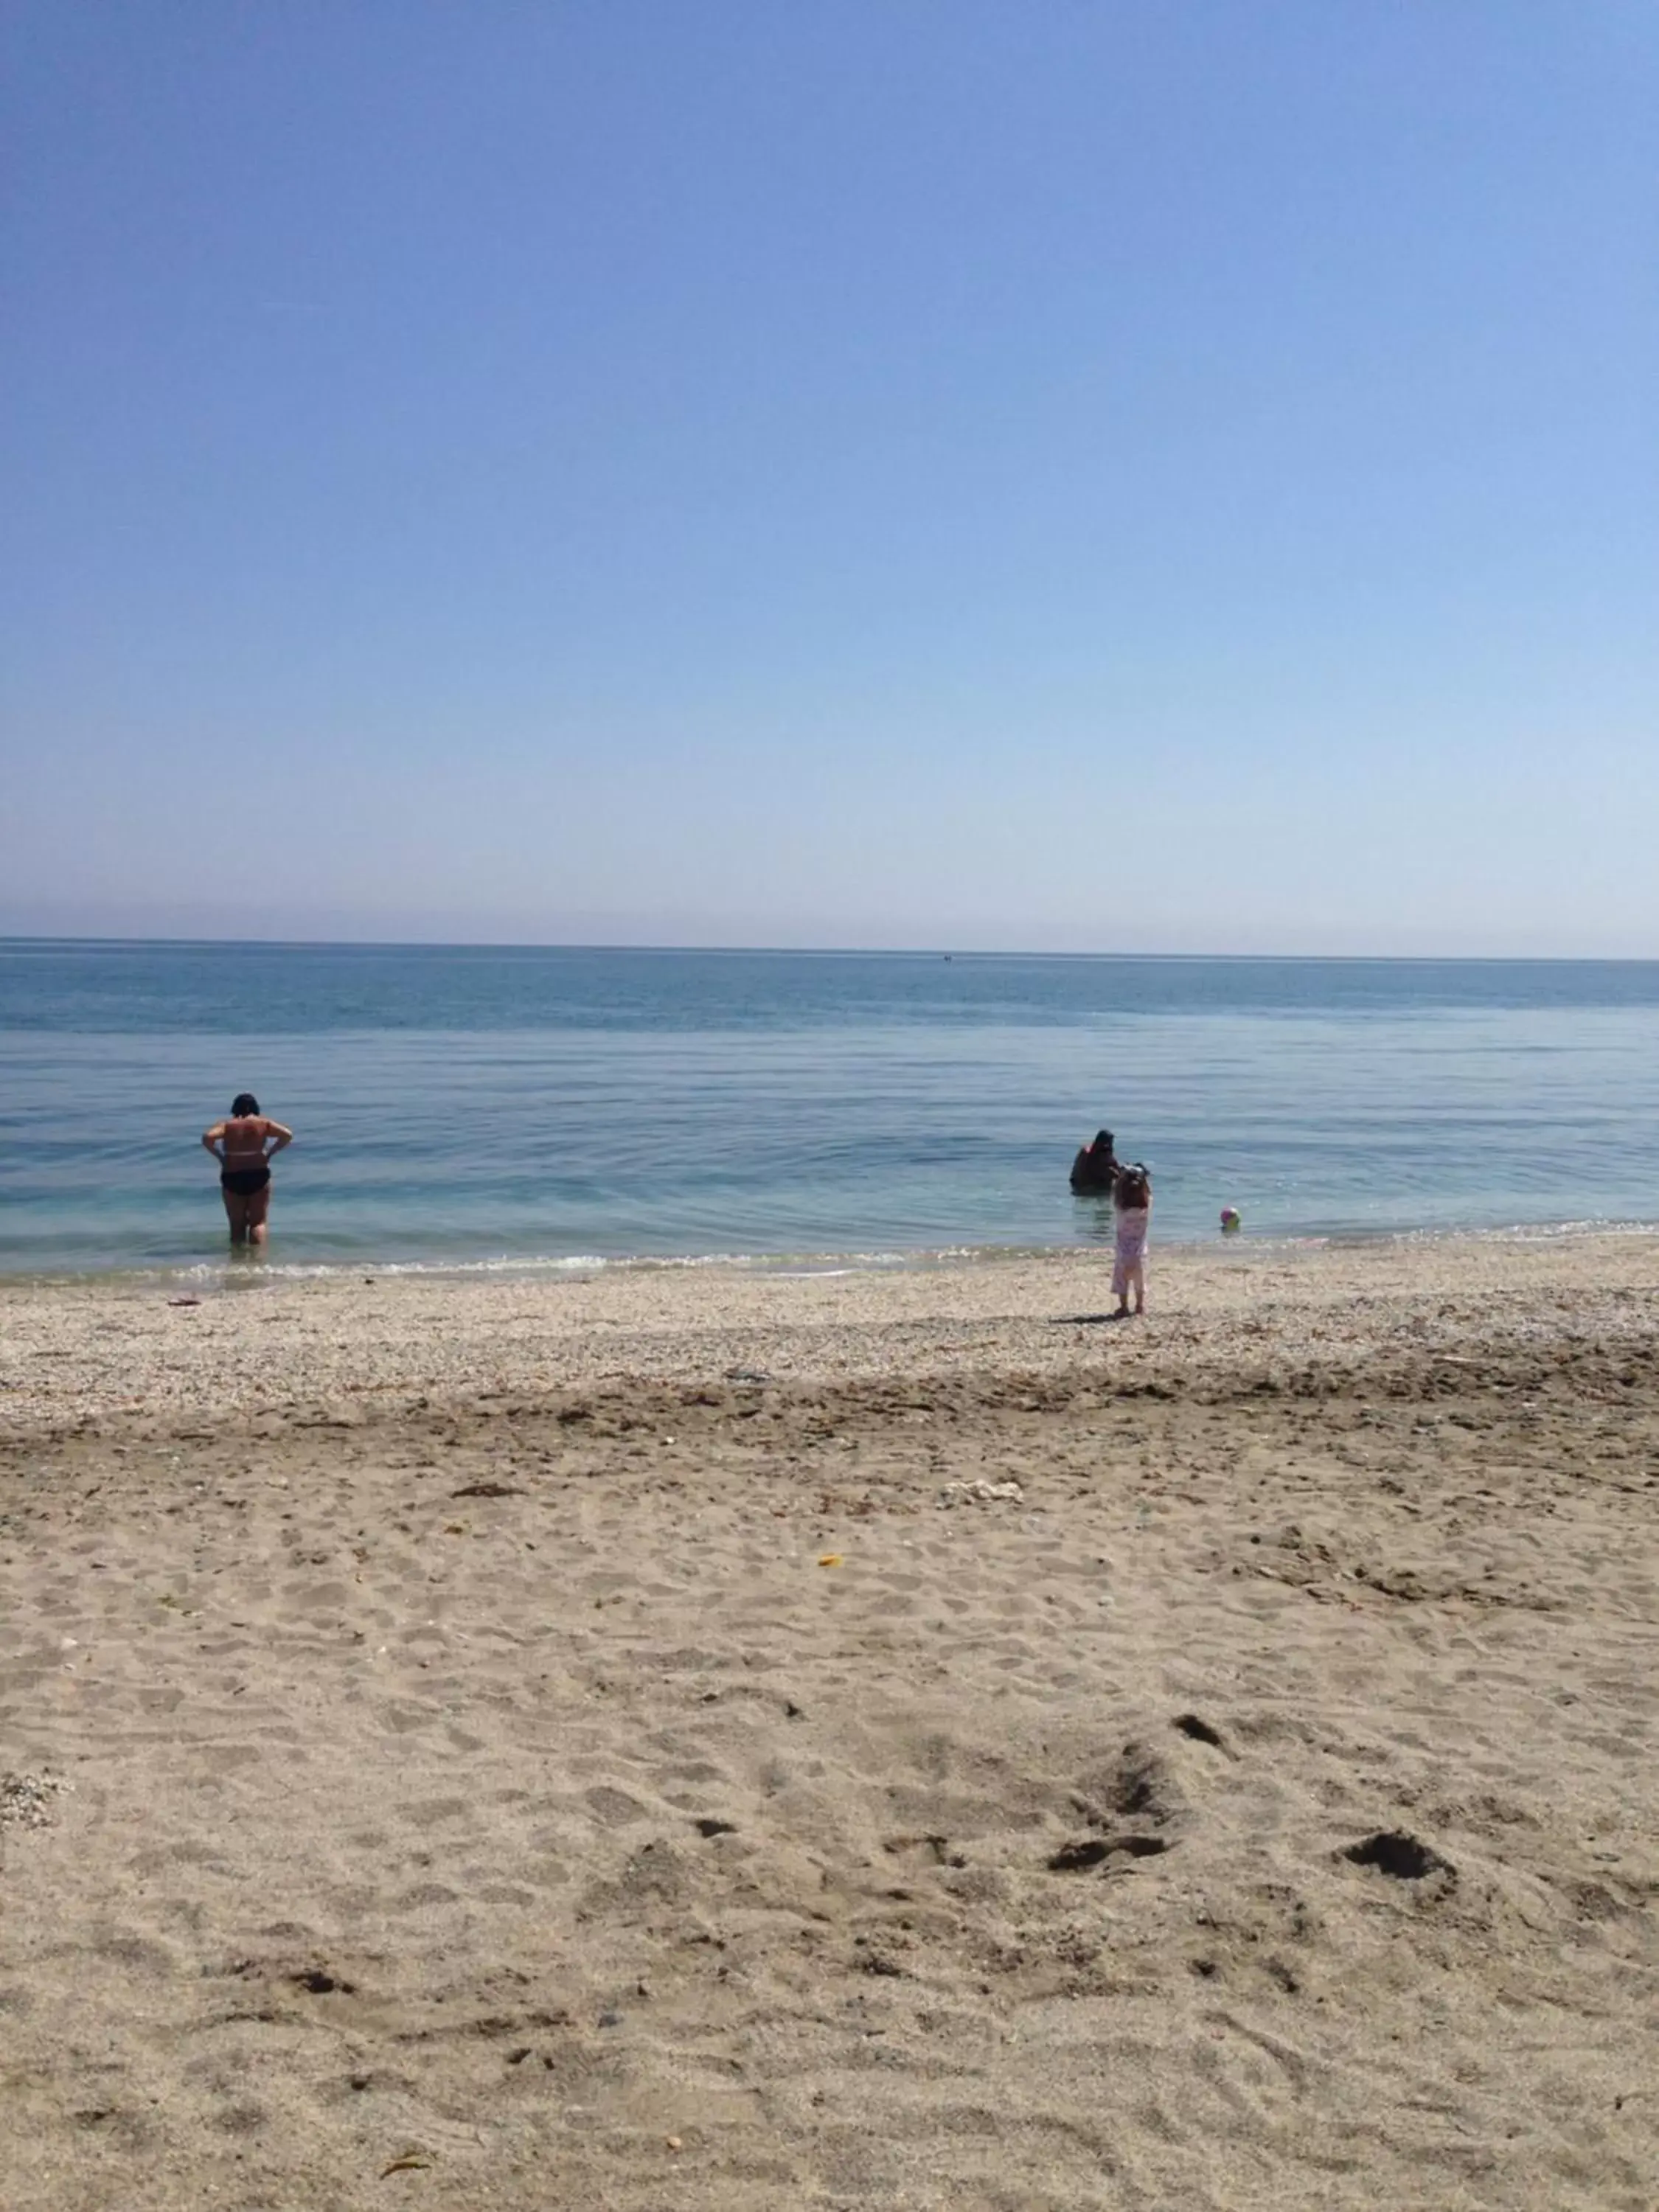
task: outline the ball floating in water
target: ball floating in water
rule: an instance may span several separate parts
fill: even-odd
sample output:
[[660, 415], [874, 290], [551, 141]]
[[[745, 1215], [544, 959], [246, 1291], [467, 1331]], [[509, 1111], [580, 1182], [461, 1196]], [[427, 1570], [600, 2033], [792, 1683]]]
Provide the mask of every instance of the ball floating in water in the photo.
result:
[[1220, 1216], [1220, 1227], [1224, 1234], [1237, 1233], [1242, 1226], [1241, 1216], [1236, 1208], [1230, 1206], [1222, 1207]]

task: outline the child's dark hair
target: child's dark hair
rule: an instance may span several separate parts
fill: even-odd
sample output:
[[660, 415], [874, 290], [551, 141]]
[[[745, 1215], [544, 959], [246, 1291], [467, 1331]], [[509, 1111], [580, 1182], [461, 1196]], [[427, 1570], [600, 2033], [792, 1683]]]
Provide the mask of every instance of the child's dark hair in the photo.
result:
[[244, 1092], [237, 1095], [232, 1104], [231, 1114], [234, 1118], [257, 1117], [260, 1111], [257, 1098], [251, 1093]]
[[1115, 1203], [1120, 1209], [1129, 1210], [1144, 1207], [1149, 1203], [1151, 1193], [1151, 1179], [1147, 1170], [1140, 1163], [1124, 1166], [1117, 1177], [1114, 1190]]

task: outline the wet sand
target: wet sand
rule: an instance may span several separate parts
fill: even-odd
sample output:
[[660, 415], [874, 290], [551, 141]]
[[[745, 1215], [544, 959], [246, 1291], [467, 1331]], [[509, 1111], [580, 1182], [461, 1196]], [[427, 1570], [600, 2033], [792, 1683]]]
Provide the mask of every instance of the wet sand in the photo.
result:
[[1659, 1790], [1654, 1765], [1659, 1565], [1659, 1237], [1611, 1236], [1152, 1254], [1146, 1322], [1103, 1323], [1108, 1262], [1091, 1254], [799, 1279], [670, 1267], [557, 1281], [245, 1278], [187, 1306], [158, 1282], [0, 1290], [0, 2073], [8, 2209], [535, 2207], [1559, 2207], [1652, 2209], [1659, 2185]]

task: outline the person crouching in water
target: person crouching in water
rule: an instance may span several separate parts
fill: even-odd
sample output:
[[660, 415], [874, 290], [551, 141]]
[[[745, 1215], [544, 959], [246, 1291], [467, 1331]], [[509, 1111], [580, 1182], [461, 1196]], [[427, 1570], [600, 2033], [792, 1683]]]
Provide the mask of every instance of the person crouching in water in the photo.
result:
[[1112, 1290], [1119, 1300], [1115, 1318], [1127, 1317], [1131, 1310], [1130, 1298], [1133, 1292], [1134, 1314], [1145, 1312], [1144, 1261], [1152, 1206], [1151, 1178], [1146, 1168], [1137, 1164], [1121, 1168], [1114, 1188], [1115, 1238]]
[[1101, 1128], [1091, 1142], [1080, 1148], [1076, 1155], [1070, 1173], [1070, 1187], [1074, 1194], [1081, 1195], [1108, 1195], [1113, 1191], [1119, 1166], [1115, 1156], [1113, 1133]]
[[221, 1187], [233, 1246], [265, 1244], [270, 1194], [270, 1159], [294, 1140], [292, 1130], [261, 1114], [255, 1097], [244, 1092], [235, 1097], [229, 1117], [216, 1123], [203, 1133], [202, 1143], [221, 1164]]

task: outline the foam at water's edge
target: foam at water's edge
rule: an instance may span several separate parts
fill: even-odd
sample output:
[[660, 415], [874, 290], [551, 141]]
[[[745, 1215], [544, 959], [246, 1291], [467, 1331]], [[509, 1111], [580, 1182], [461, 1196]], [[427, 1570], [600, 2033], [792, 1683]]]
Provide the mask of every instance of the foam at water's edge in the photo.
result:
[[[118, 1269], [0, 1273], [0, 1290], [122, 1287], [149, 1284], [240, 1286], [369, 1279], [583, 1281], [602, 1273], [672, 1273], [720, 1268], [791, 1279], [872, 1273], [904, 1273], [1014, 1261], [1091, 1257], [1104, 1263], [1110, 1246], [1103, 1243], [1038, 1246], [956, 1245], [906, 1250], [773, 1254], [497, 1255], [471, 1260], [289, 1262], [251, 1255]], [[1372, 1231], [1349, 1228], [1282, 1233], [1160, 1239], [1156, 1249], [1173, 1253], [1255, 1254], [1470, 1243], [1537, 1243], [1594, 1235], [1659, 1236], [1659, 1220], [1588, 1219], [1491, 1226], [1437, 1226]]]

